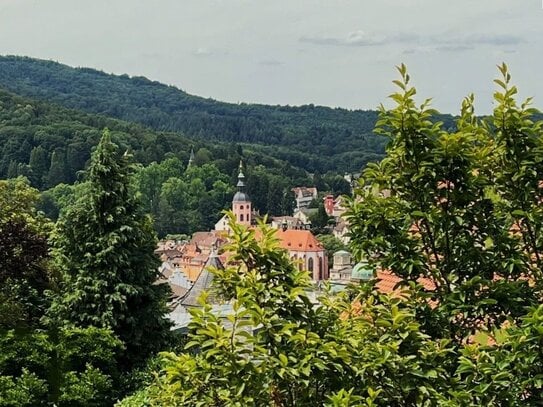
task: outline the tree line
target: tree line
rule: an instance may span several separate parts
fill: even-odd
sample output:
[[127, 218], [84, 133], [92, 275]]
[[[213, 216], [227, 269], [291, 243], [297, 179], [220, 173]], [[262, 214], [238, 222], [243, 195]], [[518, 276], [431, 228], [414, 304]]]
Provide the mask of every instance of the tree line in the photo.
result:
[[376, 111], [349, 110], [310, 105], [297, 107], [250, 104], [230, 104], [190, 95], [174, 87], [165, 85], [145, 78], [113, 75], [87, 68], [73, 68], [54, 62], [23, 57], [3, 56], [0, 60], [0, 86], [17, 94], [50, 102], [69, 108], [137, 123], [159, 131], [180, 132], [194, 139], [258, 145], [255, 149], [270, 156], [281, 159], [310, 172], [349, 172], [358, 171], [368, 162], [381, 157], [383, 153], [384, 139], [375, 137], [372, 133], [377, 115]]
[[[146, 210], [151, 213], [160, 236], [170, 233], [192, 233], [198, 230], [210, 230], [221, 216], [221, 211], [229, 207], [240, 159], [244, 161], [248, 178], [248, 191], [254, 202], [254, 207], [263, 214], [276, 215], [292, 214], [293, 203], [292, 187], [300, 185], [317, 185], [320, 190], [342, 193], [349, 189], [342, 177], [332, 172], [311, 176], [304, 170], [247, 146], [229, 143], [215, 143], [191, 140], [179, 134], [153, 131], [138, 125], [58, 107], [50, 104], [22, 98], [0, 90], [0, 143], [0, 178], [14, 178], [21, 176], [28, 178], [32, 186], [44, 192], [40, 208], [50, 217], [56, 219], [61, 208], [78, 186], [71, 186], [82, 182], [79, 175], [89, 162], [92, 150], [96, 146], [103, 128], [107, 127], [120, 148], [131, 152], [138, 163], [138, 184]], [[188, 172], [187, 167], [191, 150], [194, 151], [193, 168]]]

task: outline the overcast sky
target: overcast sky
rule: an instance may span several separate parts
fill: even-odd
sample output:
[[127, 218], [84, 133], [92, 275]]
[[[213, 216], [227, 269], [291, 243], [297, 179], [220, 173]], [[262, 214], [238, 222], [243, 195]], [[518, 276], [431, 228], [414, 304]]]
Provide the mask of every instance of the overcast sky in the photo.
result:
[[396, 79], [395, 64], [406, 63], [421, 98], [433, 97], [435, 107], [444, 112], [456, 113], [462, 98], [470, 92], [476, 93], [478, 113], [488, 113], [492, 108], [493, 79], [496, 75], [496, 64], [505, 61], [509, 65], [522, 97], [535, 96], [535, 106], [543, 109], [543, 3], [539, 0], [227, 0], [0, 0], [0, 54], [14, 54], [54, 60], [74, 66], [87, 66], [118, 74], [142, 75], [180, 88], [190, 93], [224, 101], [295, 105], [309, 103], [351, 108], [374, 109], [394, 90], [390, 80]]

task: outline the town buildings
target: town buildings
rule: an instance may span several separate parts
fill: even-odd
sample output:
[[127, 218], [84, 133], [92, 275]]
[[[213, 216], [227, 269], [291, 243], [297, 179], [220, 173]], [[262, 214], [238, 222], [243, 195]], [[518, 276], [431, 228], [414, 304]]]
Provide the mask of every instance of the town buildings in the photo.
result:
[[317, 188], [313, 187], [305, 187], [296, 187], [291, 190], [295, 194], [296, 209], [298, 210], [309, 207], [309, 206], [314, 199], [317, 199], [318, 195]]
[[[194, 286], [199, 280], [213, 254], [222, 264], [227, 261], [227, 254], [217, 254], [225, 243], [230, 232], [228, 224], [228, 218], [225, 214], [215, 225], [215, 230], [198, 232], [194, 233], [190, 240], [180, 242], [169, 240], [160, 242], [156, 252], [163, 262], [160, 268], [161, 280], [166, 282], [171, 286], [173, 294], [172, 303], [180, 303], [188, 292], [194, 292]], [[310, 231], [310, 223], [308, 219], [304, 221], [299, 217], [281, 217], [272, 219], [272, 227], [276, 227], [280, 246], [288, 252], [290, 257], [298, 266], [302, 270], [306, 270], [315, 282], [330, 278], [326, 251], [322, 245]], [[241, 162], [237, 184], [237, 191], [233, 197], [231, 209], [237, 223], [250, 227], [254, 225], [258, 213], [253, 209], [251, 199], [247, 193], [244, 173]], [[299, 188], [305, 191], [310, 190], [311, 197], [317, 193], [315, 188]]]

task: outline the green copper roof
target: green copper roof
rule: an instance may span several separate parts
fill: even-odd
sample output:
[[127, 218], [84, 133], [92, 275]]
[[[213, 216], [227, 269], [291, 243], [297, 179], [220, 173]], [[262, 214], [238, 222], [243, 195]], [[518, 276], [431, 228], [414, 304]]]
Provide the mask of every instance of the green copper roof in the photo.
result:
[[366, 261], [362, 261], [358, 263], [353, 267], [352, 272], [351, 278], [353, 279], [367, 281], [373, 279], [374, 275], [373, 270]]

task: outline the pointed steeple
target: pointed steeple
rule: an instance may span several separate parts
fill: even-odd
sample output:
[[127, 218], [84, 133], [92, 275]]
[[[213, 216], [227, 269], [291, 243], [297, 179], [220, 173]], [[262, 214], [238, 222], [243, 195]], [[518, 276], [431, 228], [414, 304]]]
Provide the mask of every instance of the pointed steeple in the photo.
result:
[[250, 202], [250, 198], [246, 192], [246, 188], [245, 177], [243, 173], [243, 164], [241, 160], [240, 161], [238, 177], [238, 181], [236, 185], [237, 187], [237, 191], [234, 197], [233, 201], [236, 202]]
[[191, 149], [191, 150], [188, 163], [187, 168], [187, 169], [190, 168], [194, 160], [194, 151], [192, 146]]
[[245, 192], [244, 190], [246, 185], [245, 184], [245, 177], [243, 173], [243, 165], [242, 160], [240, 160], [239, 169], [238, 179], [237, 186], [239, 192]]

